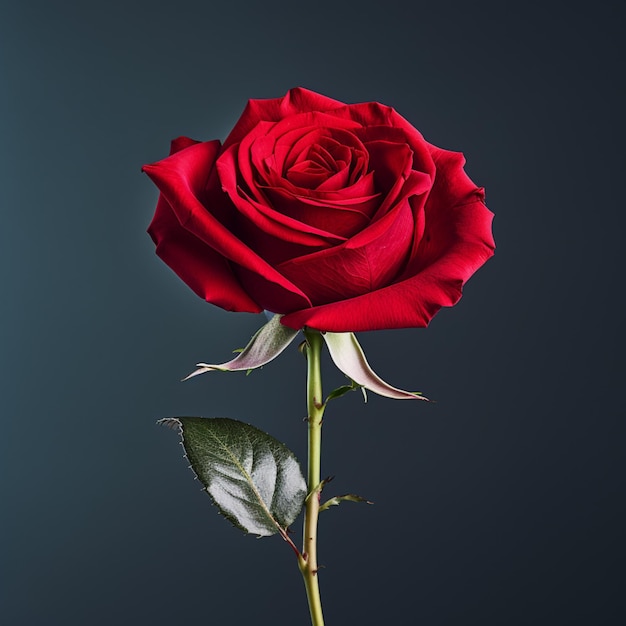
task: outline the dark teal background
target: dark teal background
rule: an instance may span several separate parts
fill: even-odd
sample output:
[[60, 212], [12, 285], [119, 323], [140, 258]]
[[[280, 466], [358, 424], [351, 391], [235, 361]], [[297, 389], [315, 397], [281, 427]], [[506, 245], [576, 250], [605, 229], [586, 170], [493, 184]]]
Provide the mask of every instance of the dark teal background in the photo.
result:
[[[205, 140], [225, 137], [249, 98], [277, 97], [298, 84], [347, 102], [377, 100], [396, 108], [438, 146], [465, 152], [470, 176], [486, 188], [499, 250], [470, 282], [458, 307], [442, 311], [427, 329], [364, 333], [360, 337], [374, 368], [392, 384], [426, 392], [437, 404], [405, 403], [353, 394], [330, 405], [325, 424], [323, 474], [335, 474], [334, 493], [356, 492], [376, 502], [370, 507], [347, 503], [322, 515], [320, 540], [321, 586], [328, 625], [500, 626], [621, 624], [624, 616], [624, 234], [623, 11], [616, 2], [597, 1], [583, 9], [566, 3], [403, 2], [113, 2], [0, 2], [0, 360], [0, 482], [0, 621], [8, 626], [236, 624], [306, 625], [308, 619], [304, 591], [292, 554], [277, 537], [260, 540], [242, 535], [218, 515], [188, 470], [175, 434], [154, 424], [159, 417], [181, 415], [229, 416], [256, 424], [305, 456], [304, 361], [294, 348], [251, 376], [214, 374], [180, 384], [197, 361], [225, 360], [264, 322], [261, 316], [228, 314], [199, 300], [156, 256], [146, 231], [158, 193], [139, 168], [166, 155], [170, 139], [182, 134]], [[326, 389], [343, 379], [325, 362]]]

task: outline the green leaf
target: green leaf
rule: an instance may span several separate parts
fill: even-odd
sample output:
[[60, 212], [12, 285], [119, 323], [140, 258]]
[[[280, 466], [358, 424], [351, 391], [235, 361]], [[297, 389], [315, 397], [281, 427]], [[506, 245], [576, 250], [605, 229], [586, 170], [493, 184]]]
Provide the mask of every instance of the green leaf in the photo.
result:
[[327, 509], [331, 506], [339, 505], [341, 501], [364, 502], [368, 504], [373, 504], [373, 502], [369, 501], [362, 497], [354, 494], [344, 494], [346, 495], [332, 497], [321, 505], [319, 509], [320, 512]]
[[251, 339], [246, 347], [239, 352], [238, 356], [227, 362], [220, 364], [197, 363], [197, 369], [182, 380], [187, 380], [197, 375], [212, 371], [245, 371], [249, 372], [266, 364], [274, 359], [288, 347], [299, 331], [283, 326], [280, 322], [281, 315], [274, 315], [272, 319], [260, 329]]
[[322, 335], [328, 347], [331, 358], [340, 371], [357, 384], [379, 395], [395, 399], [408, 399], [429, 400], [417, 392], [411, 392], [402, 390], [389, 385], [373, 372], [358, 341], [353, 333], [337, 333], [327, 332]]
[[287, 528], [299, 514], [307, 494], [306, 483], [294, 454], [282, 443], [257, 428], [235, 420], [224, 418], [179, 417], [160, 420], [159, 423], [178, 427], [181, 433], [183, 445], [192, 469], [205, 487], [222, 514], [243, 531], [261, 536], [268, 536], [278, 532], [285, 537]]

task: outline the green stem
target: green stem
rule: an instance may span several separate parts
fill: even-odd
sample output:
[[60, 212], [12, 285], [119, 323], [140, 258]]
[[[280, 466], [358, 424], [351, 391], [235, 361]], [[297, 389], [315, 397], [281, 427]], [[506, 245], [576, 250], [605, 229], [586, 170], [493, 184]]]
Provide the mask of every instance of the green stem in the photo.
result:
[[323, 626], [324, 622], [319, 589], [317, 555], [317, 525], [319, 513], [321, 482], [321, 434], [322, 420], [325, 406], [323, 402], [320, 364], [323, 339], [319, 331], [305, 330], [305, 336], [308, 344], [306, 352], [307, 360], [307, 397], [308, 419], [308, 494], [305, 507], [305, 511], [302, 555], [298, 557], [299, 568], [303, 576], [310, 610], [312, 626]]

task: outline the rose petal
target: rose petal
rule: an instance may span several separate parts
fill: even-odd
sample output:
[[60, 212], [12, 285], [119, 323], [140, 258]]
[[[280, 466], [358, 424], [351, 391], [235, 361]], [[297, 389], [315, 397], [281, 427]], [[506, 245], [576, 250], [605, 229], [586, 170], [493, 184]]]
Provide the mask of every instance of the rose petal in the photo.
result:
[[227, 198], [215, 196], [216, 189], [210, 188], [207, 193], [207, 180], [214, 172], [214, 162], [220, 148], [219, 141], [195, 144], [143, 169], [158, 187], [172, 210], [181, 226], [204, 242], [220, 255], [258, 274], [260, 281], [275, 285], [275, 289], [282, 293], [282, 301], [291, 303], [290, 310], [309, 306], [310, 302], [305, 295], [240, 240], [216, 217], [225, 211], [219, 204]]
[[202, 142], [190, 138], [185, 136], [181, 136], [171, 141], [170, 150], [170, 155], [189, 147]]
[[[167, 200], [160, 194], [155, 213], [148, 231], [156, 246], [156, 253], [195, 293], [209, 302], [230, 311], [249, 312], [258, 312], [262, 310], [245, 292], [236, 278], [228, 261], [184, 228], [180, 224]], [[171, 140], [170, 155], [202, 142], [184, 136]]]
[[344, 240], [332, 233], [316, 228], [292, 218], [276, 210], [267, 204], [263, 204], [251, 196], [238, 184], [237, 175], [240, 161], [237, 157], [238, 146], [232, 146], [221, 155], [217, 161], [217, 169], [223, 188], [237, 209], [244, 216], [262, 232], [269, 236], [295, 243], [301, 246], [310, 246], [315, 247], [326, 246]]
[[[257, 163], [253, 162], [252, 155], [253, 145], [258, 151], [258, 146], [263, 146], [264, 153], [271, 154], [275, 143], [267, 134], [274, 124], [267, 122], [261, 122], [243, 139], [241, 143], [226, 150], [218, 161], [218, 172], [223, 167], [231, 167], [232, 177], [229, 172], [229, 179], [232, 178], [233, 182], [228, 184], [226, 180], [222, 179], [222, 186], [227, 193], [231, 187], [235, 189], [240, 186], [245, 190], [246, 194], [252, 197], [261, 204], [268, 204], [264, 195], [257, 185], [257, 181], [264, 173], [263, 162]], [[220, 159], [224, 160], [225, 164], [220, 164]]]
[[[415, 241], [405, 276], [413, 275], [442, 256], [455, 241], [471, 235], [473, 231], [473, 225], [458, 221], [455, 217], [459, 213], [453, 208], [484, 200], [484, 192], [474, 184], [464, 171], [465, 158], [461, 153], [442, 150], [433, 146], [429, 146], [436, 166], [436, 177], [423, 209], [424, 234], [421, 239]], [[490, 240], [493, 245], [493, 238], [490, 233]]]
[[[385, 214], [397, 201], [399, 195], [403, 196], [424, 194], [430, 190], [435, 177], [435, 165], [427, 146], [410, 146], [406, 143], [398, 143], [380, 139], [376, 139], [365, 142], [370, 154], [371, 167], [377, 171], [377, 185], [381, 185], [386, 191], [386, 197], [377, 212], [375, 218]], [[405, 183], [410, 179], [412, 189], [408, 190]]]
[[325, 145], [329, 143], [339, 146], [347, 145], [348, 147], [363, 148], [362, 144], [352, 132], [360, 128], [359, 124], [349, 119], [337, 118], [329, 114], [314, 112], [291, 117], [276, 123], [268, 134], [276, 139], [275, 151], [276, 161], [276, 171], [282, 175], [295, 163], [305, 157], [310, 148], [318, 144]]
[[345, 104], [304, 88], [293, 88], [283, 97], [271, 99], [250, 99], [243, 113], [224, 143], [225, 148], [239, 141], [261, 121], [277, 121], [289, 116], [303, 112], [318, 111], [327, 111], [345, 106]]
[[354, 332], [371, 330], [418, 327], [425, 327], [442, 306], [452, 306], [460, 299], [463, 285], [480, 266], [493, 255], [494, 245], [491, 229], [493, 215], [482, 202], [478, 201], [452, 208], [449, 213], [455, 224], [456, 239], [439, 259], [418, 273], [390, 286], [361, 296], [292, 313], [282, 318], [280, 322], [297, 330], [306, 326], [322, 331], [341, 332]]
[[[393, 191], [391, 195], [395, 196], [395, 204], [388, 207], [390, 203], [389, 197], [386, 198], [374, 217], [370, 225], [356, 234], [346, 243], [346, 247], [351, 248], [356, 248], [364, 246], [377, 239], [387, 230], [394, 219], [396, 207], [401, 206], [408, 199], [414, 198], [419, 194], [423, 194], [425, 189], [429, 189], [431, 182], [428, 174], [417, 172], [410, 172], [407, 179], [399, 178], [399, 191]], [[417, 230], [413, 232], [414, 237], [417, 232]]]
[[345, 244], [287, 261], [279, 265], [277, 269], [302, 290], [310, 299], [315, 306], [338, 300], [354, 297], [385, 286], [396, 277], [403, 267], [412, 246], [414, 228], [412, 208], [406, 199], [384, 218], [385, 229], [379, 229], [378, 238], [367, 240], [362, 246], [354, 246], [352, 239]]
[[154, 217], [148, 229], [149, 233], [156, 245], [156, 253], [196, 294], [211, 303], [230, 311], [249, 312], [259, 313], [263, 310], [242, 288], [227, 260], [181, 226], [166, 199], [161, 195], [159, 199]]
[[420, 132], [394, 109], [376, 102], [369, 102], [347, 105], [343, 108], [333, 109], [333, 115], [337, 117], [348, 117], [353, 120], [358, 122], [365, 127], [386, 127], [404, 131], [408, 144], [414, 149], [419, 147], [428, 145]]
[[[312, 160], [305, 160], [294, 164], [286, 173], [286, 178], [293, 184], [301, 188], [316, 189], [330, 178], [337, 176], [325, 168]], [[343, 185], [339, 182], [339, 187], [344, 186], [347, 181], [349, 173], [345, 167], [338, 173], [342, 175], [343, 181]]]
[[378, 126], [382, 126], [393, 127], [397, 125], [392, 122], [395, 112], [391, 107], [375, 102], [360, 103], [345, 105], [342, 107], [333, 109], [332, 112], [333, 117], [350, 119], [358, 123], [363, 127]]
[[478, 188], [464, 170], [465, 158], [462, 153], [440, 149], [433, 145], [427, 144], [436, 168], [436, 176], [432, 191], [428, 202], [444, 205], [453, 202], [468, 201], [472, 199]]
[[372, 213], [379, 204], [379, 199], [377, 195], [367, 197], [334, 202], [303, 197], [295, 197], [280, 189], [266, 189], [265, 191], [272, 204], [299, 221], [327, 232], [326, 228], [332, 228], [334, 236], [343, 242], [354, 233], [360, 231], [369, 224], [370, 219], [368, 213]]
[[258, 302], [262, 309], [277, 314], [291, 313], [302, 308], [302, 305], [292, 297], [289, 293], [276, 284], [267, 281], [255, 271], [239, 266], [234, 266], [233, 270], [245, 290], [255, 302]]
[[[376, 192], [374, 182], [374, 172], [369, 172], [354, 184], [339, 191], [309, 190], [298, 187], [287, 180], [279, 177], [274, 173], [270, 173], [267, 186], [263, 186], [263, 190], [274, 207], [274, 201], [281, 201], [268, 193], [276, 192], [287, 198], [292, 198], [305, 203], [317, 206], [331, 205], [337, 208], [345, 206], [350, 206], [368, 215], [374, 214], [374, 207], [364, 208], [360, 205], [367, 205], [371, 199], [380, 197], [380, 193]], [[286, 212], [290, 211], [289, 206], [278, 205], [277, 209]]]

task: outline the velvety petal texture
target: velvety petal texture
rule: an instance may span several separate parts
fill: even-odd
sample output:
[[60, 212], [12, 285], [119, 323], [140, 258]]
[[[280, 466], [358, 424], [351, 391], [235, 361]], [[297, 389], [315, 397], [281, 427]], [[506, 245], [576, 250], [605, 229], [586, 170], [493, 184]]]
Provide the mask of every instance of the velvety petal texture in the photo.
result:
[[199, 142], [183, 137], [173, 141], [169, 157], [143, 168], [161, 191], [156, 212], [149, 229], [160, 257], [202, 298], [227, 310], [257, 312], [264, 309], [282, 315], [281, 323], [297, 330], [305, 326], [323, 331], [342, 332], [425, 326], [441, 307], [456, 304], [466, 281], [493, 254], [492, 215], [484, 204], [484, 193], [465, 174], [463, 155], [431, 146], [411, 124], [391, 108], [374, 102], [348, 105], [299, 87], [280, 99], [251, 100], [225, 142]]

